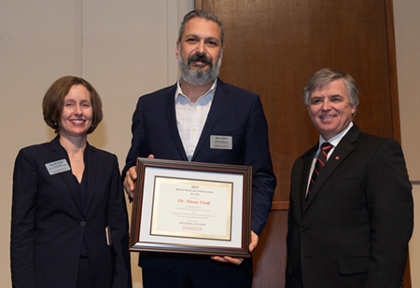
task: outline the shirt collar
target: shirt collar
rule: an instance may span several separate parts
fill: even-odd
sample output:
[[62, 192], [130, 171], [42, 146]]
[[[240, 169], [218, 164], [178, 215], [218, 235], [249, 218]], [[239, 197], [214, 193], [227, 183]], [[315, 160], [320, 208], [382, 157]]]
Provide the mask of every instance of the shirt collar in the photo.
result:
[[[203, 104], [203, 102], [207, 102], [212, 101], [213, 97], [214, 97], [215, 91], [217, 87], [217, 78], [216, 78], [213, 84], [207, 92], [198, 98], [197, 103], [199, 104]], [[182, 81], [182, 80], [181, 76], [177, 82], [177, 87], [175, 95], [175, 101], [179, 100], [181, 98], [180, 97], [185, 99], [183, 100], [187, 100], [190, 101], [187, 95], [184, 94], [180, 85]]]
[[323, 139], [321, 135], [320, 134], [319, 143], [319, 148], [324, 142], [328, 142], [335, 147], [336, 147], [344, 136], [351, 128], [354, 125], [353, 122], [350, 122], [348, 126], [341, 132], [327, 141]]

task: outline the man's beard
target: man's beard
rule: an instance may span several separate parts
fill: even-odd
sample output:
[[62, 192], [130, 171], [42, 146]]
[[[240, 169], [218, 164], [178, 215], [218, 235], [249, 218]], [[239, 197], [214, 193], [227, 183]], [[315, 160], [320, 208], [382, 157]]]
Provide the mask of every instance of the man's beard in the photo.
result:
[[[208, 58], [204, 54], [196, 53], [187, 58], [187, 60], [183, 60], [181, 56], [178, 57], [178, 62], [181, 72], [183, 80], [187, 82], [192, 85], [198, 86], [202, 86], [207, 84], [213, 81], [218, 77], [220, 70], [222, 62], [222, 52], [221, 52], [218, 63], [213, 67], [212, 59]], [[200, 67], [190, 68], [191, 62], [199, 61], [208, 65], [209, 65], [207, 71]]]

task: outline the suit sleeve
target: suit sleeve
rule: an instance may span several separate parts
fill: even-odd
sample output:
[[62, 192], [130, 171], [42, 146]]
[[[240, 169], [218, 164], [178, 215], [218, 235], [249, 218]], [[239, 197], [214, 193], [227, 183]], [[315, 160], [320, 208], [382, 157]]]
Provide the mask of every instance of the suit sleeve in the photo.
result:
[[141, 97], [138, 101], [135, 111], [132, 118], [132, 125], [131, 129], [132, 135], [132, 141], [131, 146], [126, 159], [126, 164], [122, 172], [122, 178], [124, 179], [127, 171], [133, 166], [135, 166], [137, 157], [147, 157], [150, 153], [147, 148], [148, 147], [146, 141], [144, 125], [142, 118], [142, 104]]
[[15, 162], [13, 177], [12, 215], [11, 224], [11, 241], [10, 246], [11, 268], [11, 272], [13, 287], [17, 288], [22, 287], [35, 287], [34, 250], [35, 215], [37, 202], [37, 193], [39, 177], [34, 159], [27, 153], [24, 152], [28, 150], [21, 150], [18, 155]]
[[128, 248], [129, 237], [128, 236], [128, 219], [124, 194], [122, 187], [120, 174], [117, 160], [114, 156], [112, 180], [109, 192], [108, 214], [107, 225], [111, 227], [112, 238], [115, 257], [114, 282], [112, 287], [118, 288], [127, 287], [131, 287], [131, 269]]
[[411, 190], [412, 188], [408, 176], [402, 151], [398, 143], [394, 140], [388, 139], [379, 146], [373, 158], [368, 171], [366, 188], [367, 194], [368, 209], [371, 217], [371, 251], [369, 265], [368, 276], [365, 287], [399, 287], [403, 276], [408, 252], [408, 243], [412, 234], [413, 226], [413, 202]]
[[276, 183], [276, 179], [273, 171], [272, 162], [269, 149], [268, 136], [268, 127], [261, 102], [259, 97], [256, 97], [253, 103], [245, 137], [245, 141], [244, 145], [245, 151], [245, 158], [244, 165], [252, 166], [252, 230], [258, 235], [260, 235], [267, 221], [269, 213], [271, 209], [272, 199]]

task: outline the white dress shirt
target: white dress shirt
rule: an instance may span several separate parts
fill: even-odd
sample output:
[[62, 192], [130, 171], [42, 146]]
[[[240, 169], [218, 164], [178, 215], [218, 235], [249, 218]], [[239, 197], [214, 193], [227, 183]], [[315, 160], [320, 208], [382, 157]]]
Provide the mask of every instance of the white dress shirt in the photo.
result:
[[189, 98], [183, 93], [180, 85], [181, 79], [177, 82], [177, 90], [175, 96], [175, 107], [178, 131], [182, 141], [187, 156], [190, 162], [193, 155], [204, 126], [209, 111], [212, 103], [217, 84], [217, 78], [211, 88], [203, 95], [199, 97], [195, 103], [191, 102]]
[[319, 146], [317, 151], [314, 156], [312, 163], [311, 169], [310, 170], [308, 182], [307, 187], [307, 191], [311, 180], [311, 176], [315, 167], [316, 161], [320, 152], [321, 148], [321, 146], [324, 142], [328, 142], [329, 143], [333, 146], [329, 152], [328, 151], [327, 160], [328, 161], [330, 155], [332, 154], [336, 147], [344, 136], [350, 129], [354, 124], [352, 123], [354, 122], [350, 122], [348, 126], [343, 131], [327, 141], [323, 139], [321, 135], [319, 137]]

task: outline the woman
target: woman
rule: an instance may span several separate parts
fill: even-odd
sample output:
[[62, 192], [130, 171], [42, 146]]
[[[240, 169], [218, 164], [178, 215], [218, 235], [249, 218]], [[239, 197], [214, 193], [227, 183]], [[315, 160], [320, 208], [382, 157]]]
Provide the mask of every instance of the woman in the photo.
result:
[[118, 164], [116, 156], [92, 146], [87, 142], [87, 134], [92, 133], [102, 119], [102, 104], [99, 96], [91, 84], [79, 77], [66, 76], [55, 81], [45, 94], [43, 101], [43, 113], [45, 122], [58, 134], [51, 142], [24, 148], [18, 154], [14, 168], [11, 237], [11, 267], [13, 287], [69, 288], [96, 287], [113, 287], [117, 288], [132, 287], [128, 246], [128, 220]]

